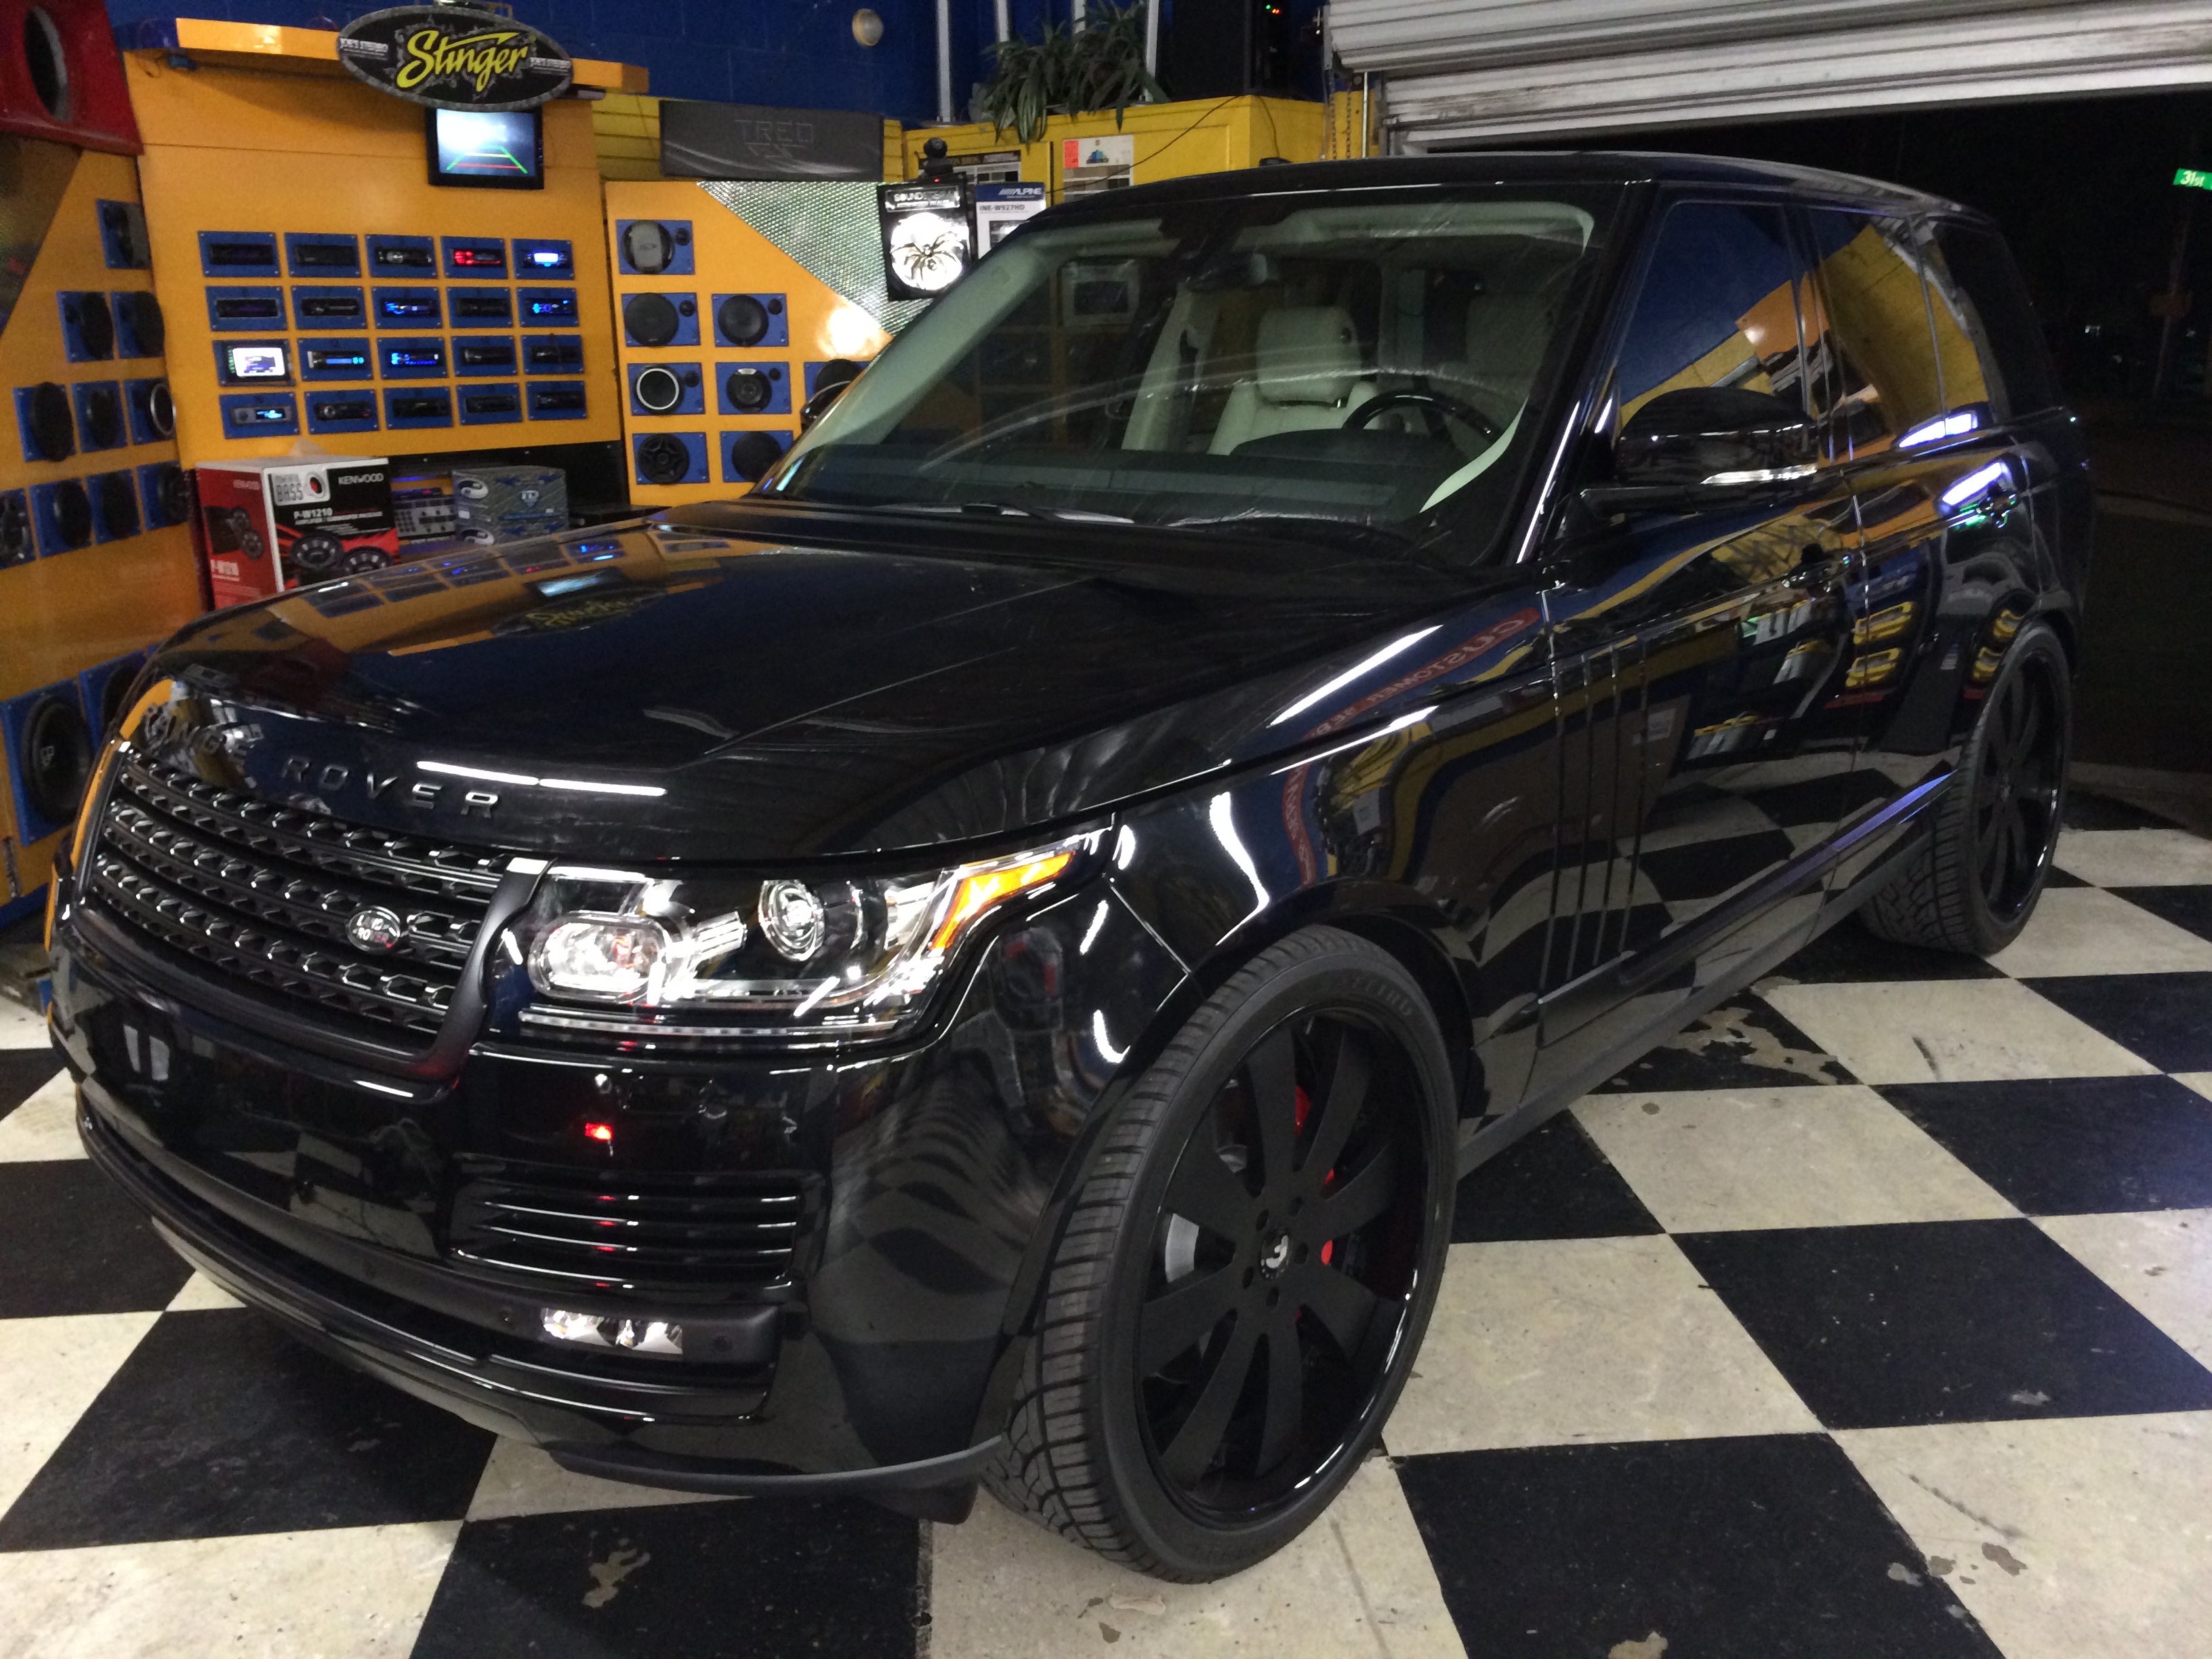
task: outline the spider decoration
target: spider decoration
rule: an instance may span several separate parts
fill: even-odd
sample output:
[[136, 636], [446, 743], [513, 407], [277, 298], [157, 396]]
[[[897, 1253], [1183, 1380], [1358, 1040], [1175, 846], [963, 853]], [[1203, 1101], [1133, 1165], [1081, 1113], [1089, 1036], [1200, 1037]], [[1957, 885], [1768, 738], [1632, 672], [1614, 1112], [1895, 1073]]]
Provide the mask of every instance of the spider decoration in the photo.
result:
[[970, 252], [969, 232], [959, 221], [933, 212], [921, 212], [896, 222], [890, 233], [890, 252], [895, 271], [902, 281], [916, 290], [936, 293], [950, 286], [964, 271]]

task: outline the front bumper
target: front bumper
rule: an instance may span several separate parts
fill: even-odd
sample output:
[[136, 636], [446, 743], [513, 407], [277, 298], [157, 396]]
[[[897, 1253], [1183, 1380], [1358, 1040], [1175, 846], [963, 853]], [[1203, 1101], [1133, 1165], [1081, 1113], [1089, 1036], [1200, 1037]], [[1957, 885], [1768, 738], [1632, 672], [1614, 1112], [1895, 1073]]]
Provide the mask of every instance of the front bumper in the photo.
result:
[[[378, 1078], [191, 1007], [151, 982], [105, 930], [65, 921], [56, 939], [55, 1032], [80, 1087], [80, 1130], [88, 1152], [197, 1267], [317, 1347], [490, 1430], [538, 1443], [569, 1468], [611, 1478], [709, 1492], [915, 1492], [968, 1483], [994, 1453], [1044, 1244], [1091, 1130], [1125, 1073], [1091, 1041], [1094, 1032], [1144, 1030], [1182, 980], [1182, 968], [1103, 884], [1072, 894], [986, 951], [949, 1018], [923, 1042], [873, 1057], [763, 1056], [678, 1061], [478, 1046], [449, 1081]], [[489, 1161], [650, 1181], [668, 1173], [740, 1179], [770, 1170], [807, 1182], [812, 1222], [788, 1269], [771, 1280], [696, 1285], [682, 1309], [688, 1357], [679, 1360], [547, 1342], [539, 1319], [545, 1305], [625, 1312], [620, 1294], [566, 1290], [455, 1255], [455, 1192], [469, 1166]], [[1066, 971], [1048, 1008], [1016, 1003], [1046, 939]], [[574, 1133], [585, 1115], [618, 1126], [611, 1151]], [[1003, 946], [1018, 974], [997, 972]]]

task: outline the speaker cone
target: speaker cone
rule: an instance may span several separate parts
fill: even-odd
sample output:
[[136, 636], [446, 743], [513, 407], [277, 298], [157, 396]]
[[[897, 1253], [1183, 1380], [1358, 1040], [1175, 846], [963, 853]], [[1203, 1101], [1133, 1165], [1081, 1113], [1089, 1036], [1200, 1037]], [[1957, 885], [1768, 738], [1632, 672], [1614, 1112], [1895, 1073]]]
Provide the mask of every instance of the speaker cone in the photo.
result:
[[29, 400], [32, 442], [40, 458], [51, 463], [65, 460], [75, 453], [74, 425], [68, 392], [60, 386], [47, 380], [33, 388]]
[[149, 382], [134, 390], [133, 395], [142, 420], [161, 440], [174, 435], [174, 407], [173, 395], [165, 379]]
[[162, 464], [156, 477], [154, 494], [160, 523], [165, 526], [186, 523], [191, 511], [191, 492], [190, 481], [182, 466], [173, 463]]
[[85, 723], [73, 700], [47, 695], [33, 704], [22, 726], [22, 752], [19, 758], [20, 780], [26, 801], [41, 817], [53, 823], [69, 823], [82, 801], [92, 765], [92, 743]]
[[757, 298], [743, 295], [726, 297], [716, 309], [716, 326], [726, 342], [740, 347], [751, 346], [764, 337], [769, 327], [769, 313]]
[[30, 518], [23, 498], [16, 495], [0, 495], [0, 567], [28, 562], [35, 556]]
[[303, 575], [318, 580], [337, 571], [342, 562], [345, 550], [340, 538], [324, 533], [312, 533], [301, 538], [291, 548], [293, 563]]
[[757, 412], [768, 407], [773, 398], [773, 386], [767, 374], [756, 368], [739, 368], [732, 373], [726, 382], [725, 391], [732, 406], [742, 411]]
[[66, 549], [81, 549], [91, 541], [94, 531], [91, 501], [82, 483], [72, 478], [56, 485], [52, 500], [57, 531]]
[[783, 452], [781, 447], [770, 434], [763, 432], [749, 432], [733, 435], [729, 447], [729, 465], [731, 472], [750, 483], [757, 483], [780, 459]]
[[656, 275], [665, 270], [673, 259], [676, 246], [674, 237], [665, 226], [653, 221], [635, 221], [624, 229], [622, 240], [623, 256], [634, 270], [644, 275]]
[[122, 319], [127, 325], [137, 346], [137, 356], [155, 358], [164, 355], [166, 330], [162, 313], [156, 296], [150, 292], [137, 291], [118, 296], [123, 310]]
[[682, 399], [683, 386], [677, 374], [667, 368], [654, 366], [640, 371], [634, 383], [634, 394], [640, 406], [651, 414], [665, 414], [677, 409]]
[[658, 434], [642, 439], [637, 446], [638, 469], [647, 483], [660, 485], [671, 485], [681, 483], [690, 471], [690, 452], [680, 438], [666, 434]]
[[74, 300], [78, 334], [89, 356], [106, 360], [113, 356], [115, 342], [114, 319], [106, 294], [95, 291], [78, 294]]
[[624, 328], [636, 345], [650, 348], [662, 347], [674, 340], [680, 326], [679, 315], [673, 303], [660, 295], [638, 295], [626, 300], [623, 306]]
[[103, 449], [115, 447], [122, 440], [124, 423], [119, 400], [112, 391], [105, 386], [86, 388], [83, 399], [84, 422], [90, 447]]
[[111, 540], [122, 539], [137, 534], [139, 526], [137, 495], [129, 473], [111, 473], [101, 477], [95, 481], [100, 519]]

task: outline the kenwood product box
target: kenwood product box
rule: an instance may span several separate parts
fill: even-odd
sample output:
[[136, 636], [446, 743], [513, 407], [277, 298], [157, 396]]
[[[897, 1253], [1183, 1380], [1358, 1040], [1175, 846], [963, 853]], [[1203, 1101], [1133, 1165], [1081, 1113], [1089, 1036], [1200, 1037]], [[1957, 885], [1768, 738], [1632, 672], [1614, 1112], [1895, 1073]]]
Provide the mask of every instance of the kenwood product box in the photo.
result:
[[207, 462], [196, 469], [204, 550], [211, 601], [217, 608], [274, 594], [284, 588], [390, 565], [398, 551], [386, 458], [319, 455]]

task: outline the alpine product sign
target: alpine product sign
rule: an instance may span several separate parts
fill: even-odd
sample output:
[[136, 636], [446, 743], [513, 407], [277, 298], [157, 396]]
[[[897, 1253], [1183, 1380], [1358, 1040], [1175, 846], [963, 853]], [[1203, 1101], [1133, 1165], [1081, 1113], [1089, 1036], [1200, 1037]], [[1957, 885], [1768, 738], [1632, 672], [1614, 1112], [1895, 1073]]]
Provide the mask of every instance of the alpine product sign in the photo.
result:
[[337, 35], [338, 60], [356, 77], [385, 92], [420, 105], [454, 110], [513, 111], [533, 108], [559, 95], [571, 85], [574, 64], [562, 49], [539, 31], [510, 18], [458, 5], [404, 6], [371, 13], [347, 25]]

